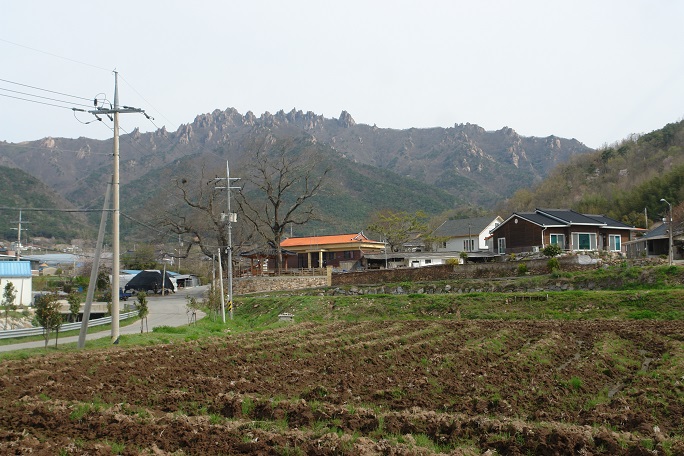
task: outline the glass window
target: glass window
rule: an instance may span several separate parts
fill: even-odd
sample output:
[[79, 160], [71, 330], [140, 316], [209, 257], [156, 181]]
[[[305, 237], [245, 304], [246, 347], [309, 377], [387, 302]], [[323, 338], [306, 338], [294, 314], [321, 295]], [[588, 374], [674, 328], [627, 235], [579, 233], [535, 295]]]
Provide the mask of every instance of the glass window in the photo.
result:
[[573, 250], [596, 250], [596, 233], [572, 233], [573, 246]]
[[506, 252], [506, 242], [505, 238], [498, 238], [498, 253], [501, 254], [505, 254]]
[[550, 237], [550, 244], [555, 245], [553, 244], [557, 245], [563, 249], [565, 248], [565, 243], [564, 234], [551, 234]]
[[621, 249], [621, 236], [619, 235], [609, 235], [609, 247], [611, 251], [620, 251]]

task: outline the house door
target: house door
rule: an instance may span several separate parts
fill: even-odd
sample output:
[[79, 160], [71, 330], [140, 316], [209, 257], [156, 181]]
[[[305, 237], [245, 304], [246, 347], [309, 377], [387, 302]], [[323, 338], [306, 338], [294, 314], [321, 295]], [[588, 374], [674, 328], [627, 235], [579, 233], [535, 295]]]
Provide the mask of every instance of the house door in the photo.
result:
[[506, 252], [506, 242], [505, 238], [498, 238], [498, 253], [501, 254], [505, 254]]

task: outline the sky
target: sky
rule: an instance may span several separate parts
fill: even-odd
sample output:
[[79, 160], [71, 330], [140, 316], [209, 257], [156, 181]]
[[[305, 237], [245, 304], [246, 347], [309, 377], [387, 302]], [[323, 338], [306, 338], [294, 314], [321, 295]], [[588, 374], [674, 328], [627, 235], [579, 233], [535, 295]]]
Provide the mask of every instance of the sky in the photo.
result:
[[677, 0], [473, 1], [346, 0], [340, 3], [317, 0], [211, 1], [141, 0], [102, 1], [34, 0], [5, 2], [0, 19], [0, 141], [17, 142], [53, 137], [110, 139], [112, 122], [91, 122], [93, 115], [69, 108], [92, 109], [93, 99], [114, 101], [114, 69], [119, 73], [119, 105], [143, 108], [154, 120], [138, 114], [121, 114], [122, 135], [138, 127], [143, 133], [164, 126], [170, 131], [193, 121], [197, 115], [234, 107], [240, 114], [300, 110], [336, 119], [344, 109], [359, 123], [394, 129], [444, 127], [467, 122], [493, 131], [508, 126], [524, 136], [574, 138], [594, 149], [684, 119], [684, 26], [684, 2]]

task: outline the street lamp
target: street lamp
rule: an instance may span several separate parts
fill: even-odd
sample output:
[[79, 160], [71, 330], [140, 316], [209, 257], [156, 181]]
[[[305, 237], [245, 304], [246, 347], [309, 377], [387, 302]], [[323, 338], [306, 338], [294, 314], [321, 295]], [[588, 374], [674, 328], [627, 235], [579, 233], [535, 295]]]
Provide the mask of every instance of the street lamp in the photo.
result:
[[669, 234], [669, 238], [668, 255], [669, 265], [672, 266], [673, 262], [673, 226], [672, 211], [672, 207], [670, 203], [663, 198], [659, 201], [664, 202], [668, 205], [669, 209], [669, 228], [668, 230]]

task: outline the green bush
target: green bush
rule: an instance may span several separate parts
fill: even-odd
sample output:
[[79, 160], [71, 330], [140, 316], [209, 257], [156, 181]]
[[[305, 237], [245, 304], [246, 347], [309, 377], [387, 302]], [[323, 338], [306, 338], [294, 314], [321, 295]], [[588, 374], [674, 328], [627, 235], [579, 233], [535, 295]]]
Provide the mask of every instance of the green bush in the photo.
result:
[[563, 252], [562, 251], [561, 247], [556, 244], [550, 244], [545, 247], [542, 251], [543, 254], [548, 257], [555, 257], [561, 254]]
[[552, 272], [560, 270], [560, 263], [557, 257], [552, 257], [548, 260], [547, 265], [547, 269], [548, 267], [549, 272]]
[[523, 262], [524, 263], [520, 263], [517, 268], [517, 274], [520, 276], [527, 274], [528, 270], [527, 264]]

